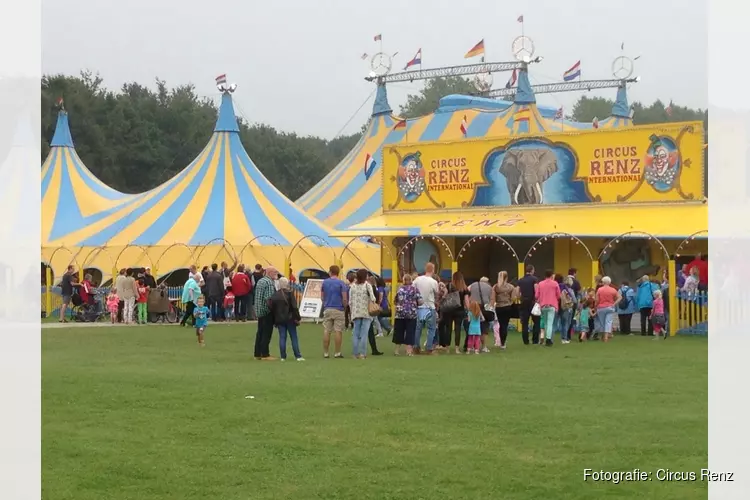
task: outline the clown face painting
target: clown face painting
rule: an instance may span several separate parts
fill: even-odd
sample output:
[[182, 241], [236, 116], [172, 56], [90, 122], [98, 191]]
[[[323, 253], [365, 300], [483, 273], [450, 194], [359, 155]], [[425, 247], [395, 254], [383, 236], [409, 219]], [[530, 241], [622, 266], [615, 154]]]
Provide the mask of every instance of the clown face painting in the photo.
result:
[[647, 152], [645, 160], [644, 177], [646, 182], [659, 192], [667, 192], [671, 190], [679, 173], [680, 165], [680, 155], [672, 139], [665, 137], [660, 137], [653, 135], [650, 137], [651, 143]]
[[419, 157], [419, 153], [414, 153], [406, 156], [402, 161], [398, 169], [397, 184], [405, 201], [412, 202], [416, 200], [425, 190], [425, 172]]

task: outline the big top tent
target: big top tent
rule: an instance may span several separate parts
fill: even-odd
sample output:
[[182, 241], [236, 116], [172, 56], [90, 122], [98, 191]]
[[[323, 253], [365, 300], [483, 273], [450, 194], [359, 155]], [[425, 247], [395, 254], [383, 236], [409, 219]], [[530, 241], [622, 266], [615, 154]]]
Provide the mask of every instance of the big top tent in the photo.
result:
[[[111, 204], [72, 225], [63, 220], [65, 231], [49, 231], [44, 234], [42, 250], [43, 258], [58, 276], [70, 262], [80, 268], [97, 268], [106, 278], [118, 268], [150, 266], [160, 275], [192, 265], [206, 265], [223, 260], [254, 264], [273, 265], [281, 269], [291, 265], [296, 273], [306, 269], [327, 270], [331, 264], [340, 263], [347, 269], [365, 267], [376, 271], [379, 265], [379, 247], [356, 240], [329, 237], [331, 230], [306, 213], [277, 190], [261, 173], [249, 157], [240, 140], [239, 129], [230, 92], [224, 91], [215, 128], [207, 145], [192, 163], [167, 182], [144, 194], [119, 196], [107, 188], [95, 192]], [[82, 179], [61, 199], [43, 205], [48, 228], [55, 225], [62, 209], [71, 210], [66, 204], [82, 200], [75, 190], [93, 186]], [[65, 116], [62, 112], [63, 139], [52, 143], [59, 148], [66, 148], [64, 159], [75, 158]], [[54, 164], [62, 153], [53, 151], [54, 159], [47, 162]], [[53, 175], [52, 180], [43, 192], [55, 185]], [[111, 199], [101, 194], [109, 192]]]

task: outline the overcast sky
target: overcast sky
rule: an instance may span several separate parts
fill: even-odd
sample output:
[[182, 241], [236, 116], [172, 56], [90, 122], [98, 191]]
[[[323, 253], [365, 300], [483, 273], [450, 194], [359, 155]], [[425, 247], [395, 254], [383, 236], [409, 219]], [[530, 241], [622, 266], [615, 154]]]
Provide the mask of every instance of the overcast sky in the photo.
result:
[[[374, 0], [369, 2], [346, 0], [226, 0], [215, 2], [196, 0], [64, 0], [42, 0], [43, 72], [77, 74], [84, 68], [98, 72], [113, 90], [129, 80], [152, 85], [156, 76], [172, 85], [193, 82], [201, 95], [218, 98], [213, 79], [224, 72], [238, 87], [235, 97], [239, 114], [249, 121], [266, 123], [284, 131], [332, 137], [354, 116], [345, 133], [357, 131], [372, 110], [372, 99], [355, 115], [356, 111], [374, 90], [374, 85], [363, 80], [369, 71], [369, 61], [361, 61], [362, 53], [375, 54], [379, 47], [372, 37], [382, 32], [384, 52], [399, 52], [394, 61], [394, 70], [399, 69], [422, 47], [424, 68], [466, 63], [463, 54], [484, 37], [489, 61], [512, 60], [511, 41], [522, 32], [516, 17], [523, 14], [525, 34], [534, 40], [537, 55], [545, 57], [541, 64], [530, 66], [531, 84], [561, 81], [562, 73], [580, 58], [584, 79], [611, 78], [611, 64], [625, 42], [625, 56], [640, 56], [635, 71], [643, 80], [629, 89], [630, 99], [649, 103], [658, 98], [693, 107], [707, 107], [706, 0], [544, 0], [505, 2], [494, 0]], [[394, 111], [421, 83], [388, 85], [389, 99]], [[575, 93], [539, 95], [539, 104], [570, 107], [581, 94]], [[508, 74], [496, 74], [495, 87], [504, 86]], [[614, 88], [590, 93], [614, 98]]]

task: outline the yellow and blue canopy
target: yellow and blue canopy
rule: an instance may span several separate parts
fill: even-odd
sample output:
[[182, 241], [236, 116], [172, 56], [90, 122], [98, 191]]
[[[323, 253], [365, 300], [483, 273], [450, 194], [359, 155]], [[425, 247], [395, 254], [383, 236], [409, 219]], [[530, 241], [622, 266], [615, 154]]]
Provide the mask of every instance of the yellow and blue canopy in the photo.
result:
[[[440, 107], [432, 114], [404, 121], [393, 117], [387, 98], [386, 86], [382, 84], [378, 86], [372, 117], [361, 140], [333, 170], [297, 201], [298, 205], [325, 224], [338, 230], [344, 230], [382, 213], [382, 151], [384, 146], [396, 143], [404, 143], [460, 140], [464, 138], [479, 138], [593, 129], [593, 123], [581, 123], [555, 119], [556, 109], [538, 106], [525, 69], [519, 74], [518, 87], [514, 102], [501, 101], [465, 96], [449, 96], [441, 100]], [[625, 85], [618, 89], [617, 98], [610, 117], [599, 121], [598, 126], [602, 129], [632, 126]], [[365, 175], [365, 166], [371, 156], [375, 161], [375, 167]], [[465, 120], [466, 134], [461, 130]]]

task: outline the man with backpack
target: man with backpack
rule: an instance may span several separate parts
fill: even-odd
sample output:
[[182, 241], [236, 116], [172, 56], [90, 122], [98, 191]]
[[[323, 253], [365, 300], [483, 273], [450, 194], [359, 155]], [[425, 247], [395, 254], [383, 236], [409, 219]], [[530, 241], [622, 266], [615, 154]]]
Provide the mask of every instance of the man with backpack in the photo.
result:
[[637, 311], [636, 298], [636, 291], [630, 287], [628, 281], [623, 281], [621, 284], [620, 292], [622, 299], [617, 306], [617, 311], [619, 322], [619, 330], [622, 335], [632, 335], [631, 328], [632, 315]]

